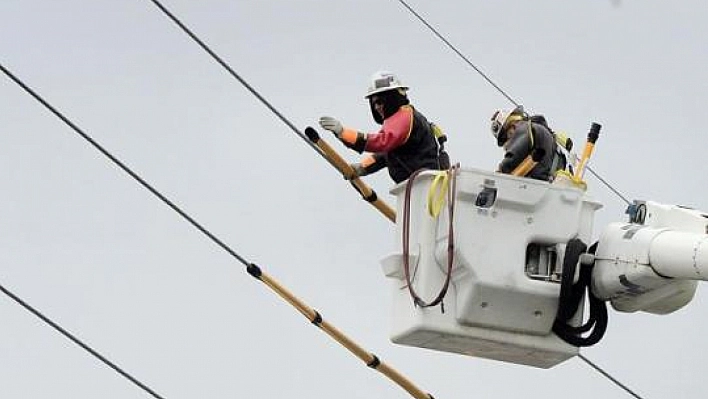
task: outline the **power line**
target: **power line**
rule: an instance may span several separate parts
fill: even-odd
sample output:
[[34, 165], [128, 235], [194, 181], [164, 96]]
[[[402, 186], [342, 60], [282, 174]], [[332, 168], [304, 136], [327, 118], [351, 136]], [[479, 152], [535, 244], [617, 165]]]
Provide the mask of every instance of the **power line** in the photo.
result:
[[622, 383], [600, 367], [588, 359], [583, 355], [579, 353], [578, 355], [582, 360], [604, 376], [609, 379], [628, 393], [638, 399], [644, 399], [637, 394], [624, 384]]
[[453, 51], [478, 73], [490, 84], [513, 104], [516, 106], [520, 105], [516, 101], [487, 76], [483, 71], [474, 64], [442, 35], [417, 12], [403, 0], [398, 0], [399, 2], [429, 29]]
[[236, 79], [277, 117], [319, 154], [333, 166], [336, 167], [329, 158], [324, 155], [320, 149], [316, 146], [287, 118], [280, 112], [263, 96], [243, 78], [226, 62], [220, 57], [170, 11], [159, 1], [155, 0], [149, 0], [156, 6], [206, 52], [229, 73], [232, 77]]
[[629, 200], [616, 189], [597, 173], [588, 166], [586, 164], [586, 170], [590, 171], [594, 176], [620, 198], [628, 205], [632, 204]]
[[[396, 0], [401, 4], [430, 30], [444, 43], [466, 63], [471, 67], [479, 74], [492, 86], [498, 91], [515, 106], [519, 106], [519, 104], [493, 81], [478, 67], [474, 64], [461, 52], [452, 44], [435, 28], [413, 8], [403, 0]], [[602, 183], [629, 205], [632, 204], [622, 194], [598, 174], [589, 166], [584, 167]]]
[[156, 196], [163, 202], [179, 214], [201, 232], [207, 236], [214, 242], [238, 260], [245, 265], [249, 264], [246, 260], [210, 232], [189, 215], [162, 194], [151, 185], [112, 154], [50, 104], [2, 65], [0, 63], [0, 70], [21, 87], [73, 130], [116, 165], [128, 174], [146, 189]]
[[[319, 328], [361, 360], [369, 367], [378, 371], [405, 390], [416, 399], [433, 399], [432, 395], [424, 392], [398, 371], [379, 359], [376, 355], [365, 350], [331, 324], [324, 320], [320, 314], [296, 297], [274, 279], [262, 271], [256, 264], [249, 262], [199, 223], [104, 148], [87, 134], [2, 65], [0, 63], [0, 70], [65, 123], [73, 130], [134, 179], [215, 243], [244, 265], [248, 273], [268, 287], [302, 314], [315, 326]], [[95, 354], [90, 348], [80, 345], [84, 348]]]
[[79, 339], [43, 314], [15, 295], [2, 285], [0, 283], [0, 290], [6, 295], [39, 318], [57, 331], [108, 366], [112, 369], [155, 398], [159, 399], [163, 399], [163, 397], [128, 373]]

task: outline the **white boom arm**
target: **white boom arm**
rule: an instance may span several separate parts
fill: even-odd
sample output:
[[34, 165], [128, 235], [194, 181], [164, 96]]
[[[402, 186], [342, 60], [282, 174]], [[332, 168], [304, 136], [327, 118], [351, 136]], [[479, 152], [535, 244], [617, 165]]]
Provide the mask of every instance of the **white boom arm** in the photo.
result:
[[641, 310], [658, 314], [670, 313], [684, 306], [693, 298], [698, 280], [708, 280], [708, 214], [682, 207], [662, 205], [654, 202], [637, 203], [630, 215], [630, 223], [612, 223], [601, 234], [596, 253], [592, 283], [593, 293], [601, 299], [610, 301], [616, 310], [630, 312]]

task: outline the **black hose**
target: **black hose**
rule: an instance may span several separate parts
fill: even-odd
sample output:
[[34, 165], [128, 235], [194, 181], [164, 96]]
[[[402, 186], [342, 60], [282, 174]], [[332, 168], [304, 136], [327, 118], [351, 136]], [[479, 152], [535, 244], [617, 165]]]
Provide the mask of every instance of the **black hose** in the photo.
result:
[[[592, 293], [590, 288], [594, 263], [589, 265], [581, 264], [581, 268], [578, 282], [573, 285], [573, 280], [580, 256], [586, 252], [586, 246], [580, 239], [572, 239], [567, 243], [563, 264], [563, 272], [561, 280], [561, 286], [558, 311], [552, 329], [562, 340], [574, 346], [581, 347], [591, 346], [599, 342], [606, 332], [608, 320], [606, 304]], [[586, 292], [588, 296], [589, 306], [589, 313], [587, 321], [579, 326], [570, 325], [570, 321], [579, 309]], [[597, 247], [597, 242], [587, 252], [594, 253]], [[582, 335], [591, 332], [586, 336]]]

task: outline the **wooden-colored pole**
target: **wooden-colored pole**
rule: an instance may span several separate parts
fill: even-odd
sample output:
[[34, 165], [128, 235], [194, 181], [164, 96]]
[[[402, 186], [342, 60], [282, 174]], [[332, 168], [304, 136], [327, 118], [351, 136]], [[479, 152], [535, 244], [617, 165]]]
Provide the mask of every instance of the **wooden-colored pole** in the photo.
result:
[[310, 141], [314, 143], [346, 179], [350, 181], [357, 191], [362, 195], [363, 199], [370, 203], [391, 221], [395, 223], [396, 217], [396, 211], [384, 201], [377, 196], [376, 192], [363, 182], [356, 174], [354, 170], [345, 159], [338, 154], [329, 144], [322, 139], [315, 129], [311, 127], [307, 127], [305, 133]]
[[313, 324], [318, 327], [362, 361], [369, 367], [378, 371], [387, 377], [409, 393], [414, 399], [435, 399], [432, 395], [423, 391], [406, 377], [395, 369], [383, 362], [375, 355], [367, 351], [331, 324], [323, 319], [321, 314], [303, 302], [273, 278], [266, 274], [255, 264], [250, 264], [247, 269], [248, 273], [262, 282], [283, 299], [289, 303], [308, 319]]

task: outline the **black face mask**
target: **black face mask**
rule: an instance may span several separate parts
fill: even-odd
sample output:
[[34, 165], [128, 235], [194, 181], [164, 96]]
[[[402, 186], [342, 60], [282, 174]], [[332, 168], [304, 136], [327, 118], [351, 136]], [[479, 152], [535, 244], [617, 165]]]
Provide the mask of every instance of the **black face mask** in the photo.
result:
[[[379, 93], [378, 93], [369, 97], [369, 103], [371, 112], [374, 119], [378, 124], [383, 124], [383, 121], [395, 113], [401, 106], [410, 104], [408, 98], [397, 90], [391, 90]], [[384, 114], [382, 119], [381, 115], [376, 110], [374, 106], [374, 100], [383, 102], [383, 108]]]
[[512, 128], [511, 127], [507, 127], [498, 133], [497, 138], [497, 143], [499, 147], [501, 147], [505, 144], [509, 137], [509, 135], [508, 130]]

